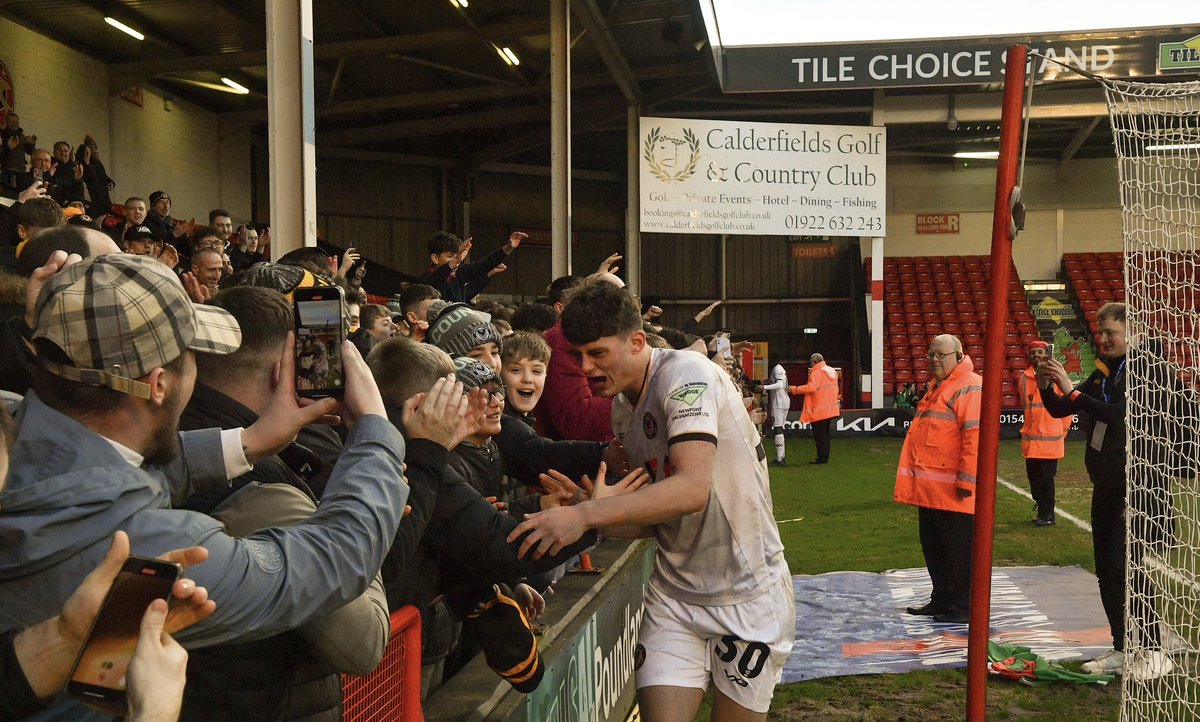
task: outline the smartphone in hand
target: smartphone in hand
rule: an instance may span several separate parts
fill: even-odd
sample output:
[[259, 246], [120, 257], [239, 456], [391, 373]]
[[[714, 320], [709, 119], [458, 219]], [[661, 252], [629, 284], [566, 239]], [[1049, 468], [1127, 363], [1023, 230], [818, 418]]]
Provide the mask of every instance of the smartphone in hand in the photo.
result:
[[345, 384], [342, 355], [342, 344], [345, 339], [345, 303], [342, 288], [335, 286], [297, 289], [293, 293], [295, 337], [295, 383], [299, 396], [307, 398], [319, 398], [342, 395]]
[[66, 688], [68, 693], [78, 698], [85, 704], [111, 713], [123, 715], [127, 713], [127, 669], [136, 649], [142, 619], [149, 605], [156, 599], [169, 599], [173, 585], [183, 572], [180, 565], [155, 559], [130, 556], [112, 585], [72, 671]]

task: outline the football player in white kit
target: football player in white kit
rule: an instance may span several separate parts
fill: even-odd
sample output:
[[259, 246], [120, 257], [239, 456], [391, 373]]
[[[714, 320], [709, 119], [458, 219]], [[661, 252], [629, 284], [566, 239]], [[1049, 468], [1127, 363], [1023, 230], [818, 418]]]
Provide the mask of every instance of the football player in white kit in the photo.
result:
[[771, 428], [776, 455], [773, 464], [781, 466], [786, 465], [784, 427], [790, 407], [791, 400], [786, 372], [777, 355], [771, 353], [768, 358], [768, 383], [763, 385], [762, 391], [769, 393], [769, 411], [768, 422]]
[[713, 721], [764, 720], [793, 642], [795, 627], [794, 594], [773, 512], [764, 451], [738, 391], [724, 371], [698, 352], [649, 348], [634, 296], [608, 283], [588, 282], [577, 291], [561, 316], [564, 334], [581, 355], [581, 368], [599, 394], [613, 398], [613, 430], [622, 441], [632, 468], [644, 467], [654, 482], [619, 497], [596, 493], [591, 500], [528, 515], [509, 537], [511, 542], [529, 530], [520, 553], [552, 554], [594, 527], [611, 536], [654, 537], [659, 545], [647, 590], [635, 661], [640, 713], [647, 722], [683, 722], [694, 719], [710, 679], [715, 686]]

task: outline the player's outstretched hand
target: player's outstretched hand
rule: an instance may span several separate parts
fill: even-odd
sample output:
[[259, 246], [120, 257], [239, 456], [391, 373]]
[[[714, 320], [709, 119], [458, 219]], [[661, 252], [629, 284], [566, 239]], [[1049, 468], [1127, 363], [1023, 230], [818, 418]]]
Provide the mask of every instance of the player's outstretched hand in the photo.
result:
[[529, 554], [534, 559], [539, 559], [548, 554], [553, 555], [580, 538], [587, 529], [578, 506], [561, 506], [526, 515], [525, 520], [512, 531], [507, 538], [508, 543], [513, 543], [528, 532], [518, 550], [518, 558], [524, 558]]

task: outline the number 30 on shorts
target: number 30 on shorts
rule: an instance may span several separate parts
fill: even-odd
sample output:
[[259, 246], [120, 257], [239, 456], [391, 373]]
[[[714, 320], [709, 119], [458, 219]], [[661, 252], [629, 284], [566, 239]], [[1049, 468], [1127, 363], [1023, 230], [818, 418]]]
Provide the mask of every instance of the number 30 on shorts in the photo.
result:
[[[742, 676], [749, 679], [753, 679], [761, 673], [770, 655], [770, 648], [766, 644], [759, 642], [744, 642], [731, 634], [722, 637], [716, 649], [716, 655], [722, 662], [730, 663], [737, 659], [737, 669]], [[738, 643], [745, 645], [739, 657]]]

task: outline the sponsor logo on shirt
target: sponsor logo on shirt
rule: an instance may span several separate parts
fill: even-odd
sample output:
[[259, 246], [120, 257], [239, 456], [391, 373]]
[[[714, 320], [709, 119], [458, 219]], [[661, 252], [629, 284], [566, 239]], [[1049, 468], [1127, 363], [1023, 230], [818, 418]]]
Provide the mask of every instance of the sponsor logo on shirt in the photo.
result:
[[669, 399], [681, 402], [690, 406], [694, 406], [707, 390], [708, 384], [704, 382], [690, 382], [672, 391], [668, 396]]

